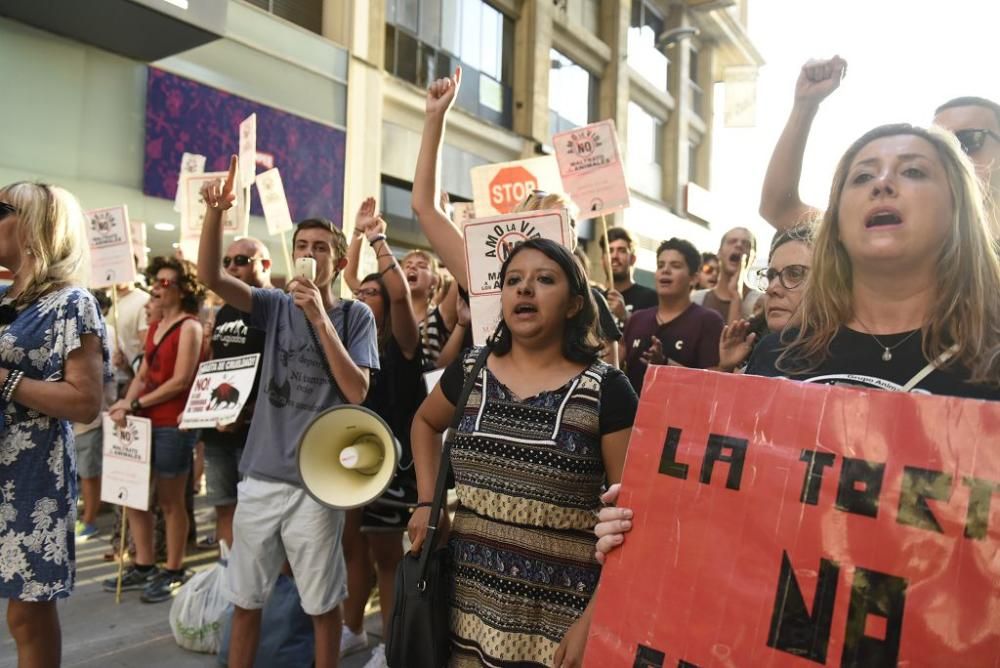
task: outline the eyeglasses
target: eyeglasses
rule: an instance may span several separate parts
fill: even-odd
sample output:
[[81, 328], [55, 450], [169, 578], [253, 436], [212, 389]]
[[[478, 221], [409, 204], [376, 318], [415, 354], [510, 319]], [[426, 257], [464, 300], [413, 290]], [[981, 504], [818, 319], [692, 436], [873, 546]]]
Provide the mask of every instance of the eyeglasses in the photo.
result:
[[13, 206], [9, 204], [4, 202], [0, 202], [0, 219], [6, 218], [8, 216], [17, 213], [17, 209]]
[[355, 292], [355, 298], [368, 298], [377, 297], [381, 295], [380, 289], [376, 288], [369, 288], [365, 289], [360, 289]]
[[177, 280], [164, 278], [157, 278], [153, 280], [153, 286], [158, 286], [162, 288], [168, 288], [179, 285], [179, 282]]
[[227, 256], [223, 257], [222, 262], [224, 268], [229, 268], [230, 264], [235, 264], [235, 266], [240, 267], [246, 266], [262, 258], [254, 256], [254, 257], [239, 254], [231, 257]]
[[805, 280], [809, 272], [809, 268], [803, 265], [792, 264], [787, 266], [780, 271], [773, 268], [762, 269], [757, 272], [758, 288], [762, 291], [766, 291], [770, 286], [776, 277], [782, 286], [788, 290], [793, 290], [800, 286]]
[[985, 143], [987, 137], [993, 137], [995, 140], [1000, 141], [1000, 134], [990, 129], [962, 129], [954, 133], [960, 143], [963, 150], [966, 154], [971, 156], [980, 150]]

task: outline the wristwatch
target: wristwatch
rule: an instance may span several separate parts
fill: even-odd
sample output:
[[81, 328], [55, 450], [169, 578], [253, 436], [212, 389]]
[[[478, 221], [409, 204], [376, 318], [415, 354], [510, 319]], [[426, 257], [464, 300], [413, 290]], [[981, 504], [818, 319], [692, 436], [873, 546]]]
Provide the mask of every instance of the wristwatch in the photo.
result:
[[143, 407], [141, 405], [138, 398], [132, 400], [130, 407], [131, 412], [135, 413], [141, 411]]

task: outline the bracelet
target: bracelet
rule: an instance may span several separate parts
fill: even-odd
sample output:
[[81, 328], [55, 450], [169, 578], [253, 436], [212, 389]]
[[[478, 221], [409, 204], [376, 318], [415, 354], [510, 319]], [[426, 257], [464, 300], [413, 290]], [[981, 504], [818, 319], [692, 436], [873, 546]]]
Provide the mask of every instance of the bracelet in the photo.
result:
[[381, 233], [368, 240], [370, 245], [373, 246], [379, 241], [386, 242], [387, 238], [386, 234]]
[[414, 508], [420, 508], [427, 507], [429, 508], [433, 506], [433, 502], [419, 502], [415, 504]]
[[0, 386], [0, 393], [5, 401], [11, 401], [13, 394], [24, 375], [23, 371], [17, 370], [12, 370], [9, 373], [2, 386]]
[[393, 263], [380, 272], [380, 275], [383, 276], [388, 272], [395, 268], [396, 267], [395, 263]]

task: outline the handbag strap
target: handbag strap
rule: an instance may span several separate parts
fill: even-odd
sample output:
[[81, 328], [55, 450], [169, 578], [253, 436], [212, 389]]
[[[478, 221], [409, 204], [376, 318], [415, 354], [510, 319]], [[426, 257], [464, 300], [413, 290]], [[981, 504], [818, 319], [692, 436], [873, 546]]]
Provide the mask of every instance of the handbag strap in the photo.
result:
[[[433, 549], [438, 527], [436, 526], [445, 498], [448, 475], [450, 468], [450, 454], [452, 438], [446, 438], [442, 449], [441, 458], [433, 502], [429, 516], [435, 524], [429, 524], [419, 562], [419, 578], [417, 584], [418, 590], [423, 590], [426, 583], [426, 571], [430, 555]], [[451, 426], [452, 431], [457, 429], [464, 413], [465, 406], [477, 379], [489, 355], [489, 347], [484, 347], [477, 356], [475, 363], [463, 386], [462, 391], [457, 402]]]
[[164, 333], [158, 342], [154, 344], [154, 346], [147, 359], [147, 367], [151, 366], [160, 348], [170, 335], [185, 322], [189, 320], [196, 319], [194, 316], [189, 315], [173, 323]]

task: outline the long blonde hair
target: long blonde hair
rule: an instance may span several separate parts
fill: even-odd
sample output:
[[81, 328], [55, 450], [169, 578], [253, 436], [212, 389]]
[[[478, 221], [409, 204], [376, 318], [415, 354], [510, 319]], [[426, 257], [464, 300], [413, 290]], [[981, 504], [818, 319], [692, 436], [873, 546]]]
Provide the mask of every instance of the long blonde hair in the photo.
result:
[[86, 218], [76, 197], [63, 188], [40, 183], [18, 182], [0, 188], [0, 198], [14, 207], [19, 218], [17, 234], [24, 264], [24, 255], [30, 255], [33, 260], [30, 276], [17, 300], [21, 304], [30, 303], [49, 291], [73, 285], [85, 286], [89, 277], [89, 244], [86, 232]]
[[957, 349], [943, 367], [956, 366], [969, 370], [969, 382], [1000, 387], [1000, 259], [995, 241], [990, 234], [981, 190], [972, 165], [952, 134], [935, 128], [925, 129], [905, 124], [879, 126], [864, 135], [849, 148], [838, 164], [831, 187], [829, 205], [816, 233], [810, 278], [803, 298], [801, 329], [778, 358], [778, 369], [791, 373], [814, 371], [830, 355], [830, 345], [838, 330], [853, 317], [853, 267], [839, 234], [840, 201], [850, 167], [858, 153], [872, 141], [884, 137], [908, 134], [923, 138], [934, 147], [944, 168], [951, 194], [953, 213], [951, 232], [940, 250], [936, 265], [938, 290], [927, 319], [922, 328], [922, 353], [929, 363], [954, 345]]

